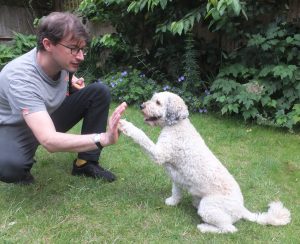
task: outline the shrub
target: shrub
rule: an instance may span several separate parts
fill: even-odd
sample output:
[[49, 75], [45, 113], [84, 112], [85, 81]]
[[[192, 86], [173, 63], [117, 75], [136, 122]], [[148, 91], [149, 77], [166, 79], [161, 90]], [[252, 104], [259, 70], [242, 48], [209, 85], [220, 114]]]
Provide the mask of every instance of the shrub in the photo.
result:
[[116, 72], [112, 72], [98, 80], [98, 81], [102, 82], [106, 84], [110, 87], [113, 101], [120, 102], [126, 101], [125, 102], [130, 105], [134, 104], [138, 105], [152, 97], [153, 93], [161, 90], [160, 86], [153, 80], [148, 78], [138, 70], [129, 68], [128, 70], [120, 72], [120, 71]]
[[0, 70], [11, 60], [27, 52], [36, 46], [36, 37], [33, 35], [26, 35], [19, 33], [14, 33], [13, 43], [9, 44], [0, 44]]
[[225, 65], [221, 69], [216, 79], [211, 86], [211, 95], [207, 97], [206, 102], [211, 106], [215, 106], [221, 109], [222, 114], [241, 114], [245, 120], [253, 119], [260, 123], [284, 127], [291, 129], [300, 122], [300, 68], [299, 70], [300, 58], [299, 54], [300, 48], [300, 41], [299, 28], [293, 25], [281, 24], [271, 24], [266, 30], [259, 33], [247, 35], [247, 45], [237, 52], [233, 52]]

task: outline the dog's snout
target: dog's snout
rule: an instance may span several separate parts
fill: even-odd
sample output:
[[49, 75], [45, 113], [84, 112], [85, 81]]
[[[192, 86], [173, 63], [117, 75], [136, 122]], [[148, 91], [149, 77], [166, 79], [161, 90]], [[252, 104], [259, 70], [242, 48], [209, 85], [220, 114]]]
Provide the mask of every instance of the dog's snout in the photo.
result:
[[144, 103], [140, 105], [140, 109], [143, 110], [145, 107]]

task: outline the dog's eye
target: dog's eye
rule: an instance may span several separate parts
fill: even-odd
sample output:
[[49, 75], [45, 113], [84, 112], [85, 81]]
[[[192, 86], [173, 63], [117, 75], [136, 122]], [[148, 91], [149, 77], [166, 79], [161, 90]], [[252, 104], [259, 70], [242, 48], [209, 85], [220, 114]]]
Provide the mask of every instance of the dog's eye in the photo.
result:
[[157, 105], [161, 105], [160, 101], [158, 99], [156, 102]]

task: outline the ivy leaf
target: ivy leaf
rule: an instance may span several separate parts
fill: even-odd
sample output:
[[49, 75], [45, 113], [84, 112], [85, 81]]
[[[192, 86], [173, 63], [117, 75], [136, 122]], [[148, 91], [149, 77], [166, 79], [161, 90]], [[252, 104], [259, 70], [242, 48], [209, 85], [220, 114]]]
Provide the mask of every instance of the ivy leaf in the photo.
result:
[[228, 105], [227, 105], [225, 106], [221, 109], [222, 116], [223, 115], [226, 113], [227, 113], [228, 109]]
[[261, 45], [261, 48], [265, 51], [269, 50], [269, 48], [270, 50], [272, 46], [270, 44], [266, 43], [265, 43]]
[[248, 109], [242, 112], [242, 114], [245, 120], [247, 120], [251, 118], [255, 118], [257, 116], [258, 112], [259, 111], [255, 108], [253, 107], [250, 109]]
[[294, 37], [295, 40], [300, 41], [300, 34], [295, 34]]
[[239, 15], [241, 10], [241, 6], [239, 0], [232, 0], [232, 7], [235, 14], [236, 15], [238, 16]]
[[289, 44], [291, 44], [293, 41], [295, 39], [289, 36], [286, 38], [286, 42]]
[[249, 47], [254, 46], [259, 46], [266, 41], [266, 38], [264, 37], [260, 34], [254, 34], [256, 35], [252, 35], [252, 38], [248, 40], [247, 46]]
[[160, 5], [163, 10], [164, 10], [168, 2], [168, 0], [160, 0]]
[[228, 107], [228, 111], [231, 112], [238, 113], [239, 111], [239, 105], [235, 103], [231, 104], [229, 104]]
[[219, 96], [221, 97], [217, 97], [216, 100], [217, 101], [223, 103], [225, 101], [226, 97], [224, 96]]
[[292, 79], [294, 71], [298, 70], [297, 69], [297, 66], [293, 65], [278, 65], [273, 68], [274, 75], [276, 78], [276, 76], [281, 78], [281, 80], [282, 80], [287, 77], [290, 79]]
[[274, 65], [269, 65], [265, 66], [261, 71], [260, 70], [259, 77], [265, 77], [270, 73], [273, 71]]

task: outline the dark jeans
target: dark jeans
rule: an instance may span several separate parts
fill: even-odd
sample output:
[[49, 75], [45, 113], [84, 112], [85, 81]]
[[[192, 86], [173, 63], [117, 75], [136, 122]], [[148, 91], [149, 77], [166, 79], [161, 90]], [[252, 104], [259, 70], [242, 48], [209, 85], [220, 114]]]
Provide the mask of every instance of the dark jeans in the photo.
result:
[[[58, 132], [65, 132], [70, 129], [82, 119], [83, 119], [81, 134], [100, 133], [106, 130], [110, 101], [111, 99], [108, 87], [100, 83], [96, 82], [91, 84], [67, 97], [62, 104], [51, 116], [54, 124]], [[37, 148], [39, 144], [31, 131], [28, 127], [25, 122], [15, 125], [0, 125], [0, 180], [6, 182], [13, 182], [18, 181], [23, 178], [30, 169], [35, 161], [34, 156]], [[101, 151], [102, 150], [97, 149], [91, 151], [78, 153], [78, 158], [87, 160], [98, 161]]]

